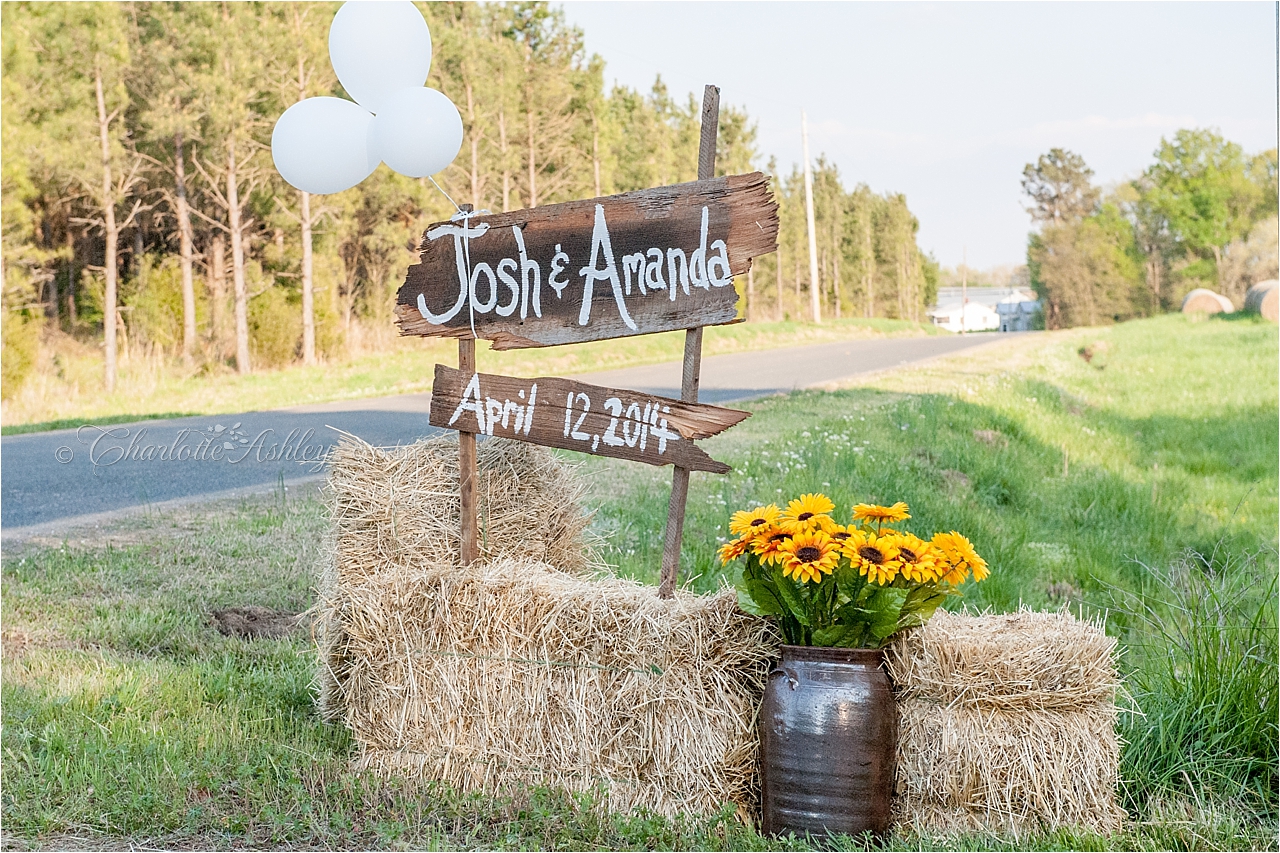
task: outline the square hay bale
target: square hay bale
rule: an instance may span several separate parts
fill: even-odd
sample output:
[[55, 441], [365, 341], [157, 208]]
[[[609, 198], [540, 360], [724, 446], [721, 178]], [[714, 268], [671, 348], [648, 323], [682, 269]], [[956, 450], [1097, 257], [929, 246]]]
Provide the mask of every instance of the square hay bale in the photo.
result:
[[936, 835], [966, 830], [1015, 834], [1070, 827], [1107, 835], [1121, 828], [1124, 814], [1116, 803], [1120, 743], [1115, 731], [1120, 684], [1113, 662], [1114, 641], [1097, 626], [1064, 612], [971, 616], [940, 611], [922, 628], [910, 632], [891, 646], [887, 658], [900, 713], [894, 812], [902, 829]]
[[466, 569], [423, 565], [382, 575], [345, 591], [342, 618], [349, 664], [340, 685], [346, 721], [362, 750], [356, 766], [392, 774], [444, 781], [463, 791], [499, 792], [523, 785], [543, 784], [580, 792], [604, 788], [609, 807], [624, 810], [641, 805], [661, 814], [712, 814], [728, 801], [750, 809], [755, 798], [756, 744], [753, 723], [770, 657], [766, 625], [739, 612], [732, 590], [709, 597], [681, 594], [669, 602], [658, 599], [654, 589], [626, 580], [578, 578], [532, 560], [502, 560]]
[[355, 767], [390, 775], [446, 782], [459, 790], [497, 793], [539, 783], [576, 791], [603, 791], [608, 807], [624, 810], [642, 806], [662, 814], [712, 814], [729, 801], [751, 812], [758, 796], [755, 718], [776, 639], [767, 623], [739, 612], [733, 590], [659, 600], [653, 587], [592, 574], [582, 535], [587, 521], [568, 471], [540, 447], [491, 440], [480, 444], [481, 514], [490, 559], [464, 569], [457, 566], [456, 444], [429, 442], [389, 453], [347, 445], [334, 458], [330, 500], [334, 526], [333, 563], [324, 574], [319, 609], [322, 705], [327, 717], [349, 726], [359, 747]]

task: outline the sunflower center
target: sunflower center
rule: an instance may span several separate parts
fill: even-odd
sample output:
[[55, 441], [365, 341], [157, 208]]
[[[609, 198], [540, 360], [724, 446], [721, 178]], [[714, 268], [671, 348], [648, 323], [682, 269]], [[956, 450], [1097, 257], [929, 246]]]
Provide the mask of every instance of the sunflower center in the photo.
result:
[[791, 535], [789, 533], [781, 532], [770, 537], [770, 542], [778, 542], [790, 539]]
[[849, 538], [850, 534], [844, 531], [838, 531], [830, 535], [833, 539], [840, 540], [845, 540]]
[[914, 563], [918, 561], [919, 557], [913, 550], [904, 547], [899, 549], [900, 550], [900, 554], [907, 562]]
[[751, 520], [750, 525], [754, 527], [755, 526], [766, 524], [766, 519], [762, 518], [755, 518]]
[[821, 558], [821, 552], [819, 548], [812, 546], [805, 546], [796, 550], [795, 555], [798, 560], [805, 563], [812, 563]]
[[813, 517], [814, 513], [805, 511], [807, 512], [800, 513], [797, 517], [797, 520], [802, 522], [807, 520]]
[[864, 545], [858, 551], [860, 557], [869, 562], [876, 564], [882, 564], [885, 560], [883, 552], [874, 546]]

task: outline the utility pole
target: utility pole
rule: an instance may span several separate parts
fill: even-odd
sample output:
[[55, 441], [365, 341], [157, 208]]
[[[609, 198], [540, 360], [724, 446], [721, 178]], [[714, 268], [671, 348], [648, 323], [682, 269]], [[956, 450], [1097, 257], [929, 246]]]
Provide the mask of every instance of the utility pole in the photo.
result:
[[802, 110], [802, 140], [804, 163], [805, 196], [810, 276], [810, 287], [813, 322], [820, 323], [821, 319], [818, 277], [818, 268], [813, 197], [813, 187], [807, 131], [807, 116]]
[[962, 250], [962, 301], [961, 324], [961, 334], [967, 330], [967, 317], [966, 319], [968, 301], [967, 296], [967, 245]]

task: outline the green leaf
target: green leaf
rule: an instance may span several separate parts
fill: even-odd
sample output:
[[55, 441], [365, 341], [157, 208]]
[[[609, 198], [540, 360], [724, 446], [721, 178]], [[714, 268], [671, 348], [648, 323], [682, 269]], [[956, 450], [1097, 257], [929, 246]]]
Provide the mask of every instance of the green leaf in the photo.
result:
[[842, 642], [850, 632], [850, 626], [846, 625], [836, 625], [828, 627], [816, 629], [813, 633], [813, 645], [824, 647], [835, 647], [840, 646]]
[[865, 578], [859, 574], [858, 570], [851, 565], [847, 559], [841, 559], [833, 572], [833, 576], [840, 590], [842, 597], [847, 596], [851, 599], [855, 598], [865, 583]]
[[789, 614], [805, 627], [811, 626], [811, 620], [808, 607], [794, 581], [782, 576], [780, 568], [775, 567], [774, 576], [774, 581], [780, 597]]
[[[739, 606], [746, 612], [761, 616], [781, 616], [786, 612], [782, 602], [771, 585], [763, 581], [744, 577], [737, 586]], [[745, 605], [744, 601], [749, 602], [750, 606]]]
[[888, 638], [899, 629], [899, 624], [908, 591], [889, 587], [877, 587], [868, 600], [864, 608], [870, 616], [868, 628], [872, 637], [881, 642]]
[[924, 624], [945, 600], [949, 594], [945, 591], [934, 589], [927, 594], [913, 599], [910, 595], [903, 608], [901, 622], [901, 628], [913, 627]]
[[784, 638], [789, 645], [805, 645], [803, 629], [798, 621], [790, 615], [784, 615], [779, 620], [779, 624], [783, 632]]

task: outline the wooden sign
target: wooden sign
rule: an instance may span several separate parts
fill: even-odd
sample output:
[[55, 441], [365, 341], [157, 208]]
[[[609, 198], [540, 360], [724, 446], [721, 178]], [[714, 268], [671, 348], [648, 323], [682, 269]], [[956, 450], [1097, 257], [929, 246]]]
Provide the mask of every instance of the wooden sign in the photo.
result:
[[426, 229], [419, 262], [410, 268], [395, 309], [401, 334], [488, 339], [496, 350], [572, 343], [738, 322], [733, 275], [745, 273], [754, 257], [775, 251], [778, 228], [777, 206], [768, 189], [768, 178], [757, 172], [486, 216], [462, 214]]
[[464, 432], [518, 439], [541, 445], [663, 466], [673, 464], [689, 470], [727, 473], [731, 467], [710, 457], [692, 441], [714, 435], [744, 420], [750, 413], [703, 404], [687, 403], [634, 391], [608, 388], [556, 377], [524, 379], [456, 370], [437, 363], [430, 407], [430, 424]]

